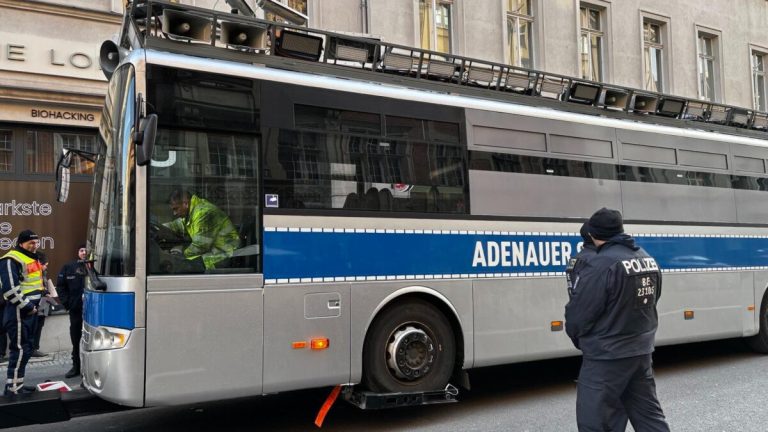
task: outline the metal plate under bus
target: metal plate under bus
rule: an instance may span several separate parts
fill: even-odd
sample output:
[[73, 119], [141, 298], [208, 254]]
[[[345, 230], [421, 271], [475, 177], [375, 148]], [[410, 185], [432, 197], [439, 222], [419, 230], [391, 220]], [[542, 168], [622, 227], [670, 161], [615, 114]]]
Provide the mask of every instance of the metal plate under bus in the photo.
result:
[[346, 387], [343, 392], [343, 398], [351, 404], [356, 406], [361, 409], [384, 409], [400, 407], [450, 403], [458, 402], [458, 389], [449, 383], [444, 390], [420, 392], [375, 393], [368, 391], [360, 391], [356, 390], [352, 387]]

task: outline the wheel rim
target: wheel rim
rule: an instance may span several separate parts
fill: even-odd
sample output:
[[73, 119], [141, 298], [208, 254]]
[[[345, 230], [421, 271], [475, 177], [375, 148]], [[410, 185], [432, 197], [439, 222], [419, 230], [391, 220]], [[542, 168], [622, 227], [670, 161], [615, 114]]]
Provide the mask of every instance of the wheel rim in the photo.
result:
[[410, 382], [421, 379], [431, 371], [436, 359], [436, 347], [433, 339], [426, 330], [414, 324], [408, 324], [400, 327], [392, 334], [386, 347], [387, 363], [390, 371], [397, 378], [403, 381]]

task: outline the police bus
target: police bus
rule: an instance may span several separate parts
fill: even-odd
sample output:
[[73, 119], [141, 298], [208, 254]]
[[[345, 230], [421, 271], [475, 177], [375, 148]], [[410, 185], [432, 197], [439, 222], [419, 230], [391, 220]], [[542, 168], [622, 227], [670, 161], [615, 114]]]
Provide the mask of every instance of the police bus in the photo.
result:
[[[104, 45], [104, 70], [111, 75], [101, 123], [96, 163], [88, 232], [95, 272], [88, 277], [81, 356], [84, 387], [106, 400], [129, 406], [178, 404], [343, 384], [359, 384], [376, 393], [440, 390], [470, 368], [579, 354], [563, 331], [566, 261], [580, 249], [579, 226], [595, 210], [603, 206], [622, 210], [626, 228], [656, 260], [664, 273], [664, 292], [659, 305], [659, 345], [740, 336], [748, 339], [758, 351], [767, 352], [766, 289], [768, 282], [768, 173], [768, 114], [582, 80], [463, 57], [159, 1], [129, 2], [119, 42]], [[173, 219], [168, 197], [181, 187], [225, 212], [239, 235], [239, 245], [227, 258], [206, 269], [173, 252], [188, 240], [170, 235], [164, 224]], [[61, 195], [67, 195], [66, 168], [77, 152], [64, 155], [59, 167]]]

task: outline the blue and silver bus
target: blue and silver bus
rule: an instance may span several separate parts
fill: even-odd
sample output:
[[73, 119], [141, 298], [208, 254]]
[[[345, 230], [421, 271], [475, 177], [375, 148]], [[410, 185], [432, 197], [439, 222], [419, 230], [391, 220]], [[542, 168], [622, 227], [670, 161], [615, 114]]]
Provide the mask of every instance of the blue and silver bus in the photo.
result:
[[[103, 399], [134, 407], [197, 402], [343, 384], [358, 385], [379, 393], [442, 389], [469, 368], [578, 355], [562, 328], [566, 292], [563, 268], [580, 247], [579, 226], [592, 212], [603, 206], [622, 210], [627, 231], [656, 258], [665, 275], [657, 341], [659, 345], [743, 336], [760, 352], [768, 351], [767, 289], [768, 281], [768, 138], [766, 113], [678, 98], [365, 39], [159, 1], [129, 2], [121, 37], [104, 69], [111, 74], [102, 119], [87, 234], [95, 271], [87, 280], [82, 358], [83, 386]], [[213, 266], [200, 266], [174, 251], [188, 239], [169, 236], [165, 224], [174, 218], [168, 198], [181, 187], [226, 213], [238, 235], [239, 245]]]

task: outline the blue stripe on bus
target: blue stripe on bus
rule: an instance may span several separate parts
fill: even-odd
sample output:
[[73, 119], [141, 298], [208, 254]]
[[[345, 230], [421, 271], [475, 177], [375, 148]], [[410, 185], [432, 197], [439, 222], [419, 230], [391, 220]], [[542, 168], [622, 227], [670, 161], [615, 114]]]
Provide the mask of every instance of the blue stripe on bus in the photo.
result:
[[[508, 273], [513, 274], [563, 272], [566, 265], [564, 251], [574, 255], [581, 238], [575, 235], [519, 234], [500, 235], [491, 233], [465, 234], [444, 232], [439, 234], [402, 233], [308, 232], [264, 230], [264, 279], [326, 278], [333, 277], [402, 276]], [[721, 269], [768, 266], [768, 237], [694, 237], [651, 235], [643, 235], [636, 238], [637, 243], [655, 258], [662, 269], [684, 271], [713, 268]]]
[[135, 326], [135, 298], [134, 293], [108, 293], [102, 292], [86, 291], [84, 297], [84, 302], [83, 309], [85, 312], [84, 321], [92, 326], [105, 326], [132, 330]]

